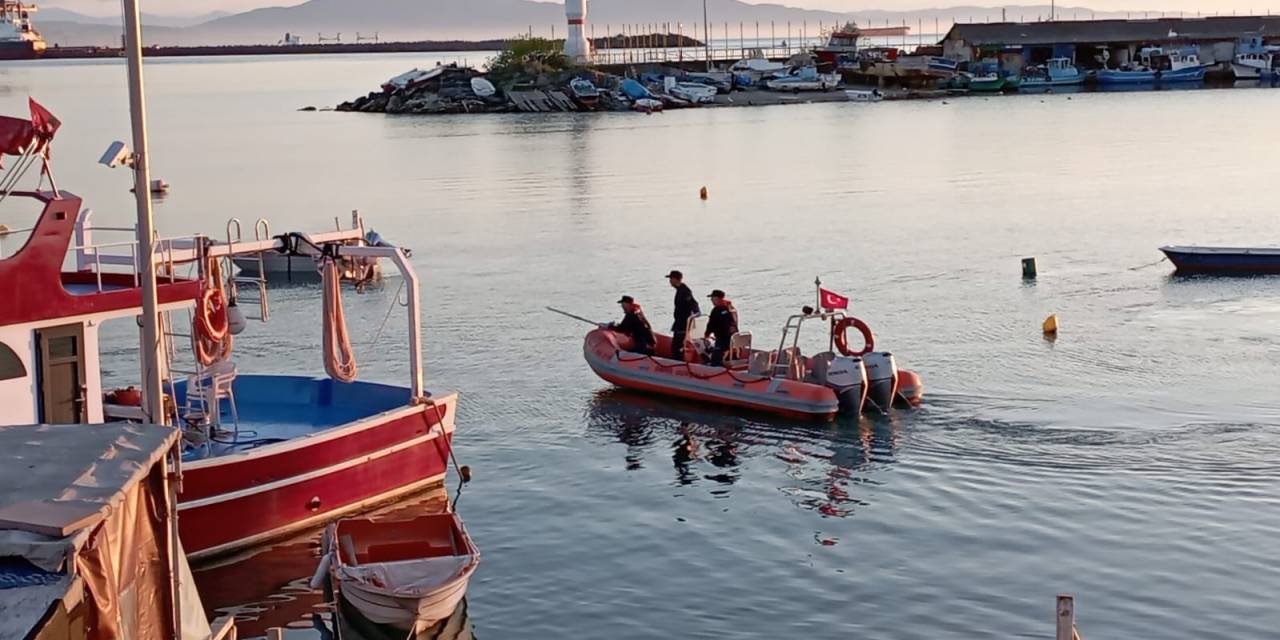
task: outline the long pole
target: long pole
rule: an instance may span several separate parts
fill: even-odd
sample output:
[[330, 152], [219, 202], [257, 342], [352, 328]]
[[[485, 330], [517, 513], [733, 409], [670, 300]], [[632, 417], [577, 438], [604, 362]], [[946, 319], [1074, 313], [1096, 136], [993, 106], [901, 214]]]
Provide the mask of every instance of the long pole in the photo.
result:
[[160, 365], [161, 361], [158, 322], [158, 308], [152, 206], [150, 194], [150, 176], [142, 56], [141, 26], [138, 0], [125, 0], [125, 48], [127, 59], [130, 108], [134, 152], [133, 163], [135, 182], [134, 188], [136, 201], [138, 254], [142, 269], [141, 285], [143, 302], [141, 351], [144, 412], [149, 422], [160, 425], [168, 425], [168, 417], [164, 409]]
[[707, 66], [707, 71], [710, 72], [713, 70], [711, 55], [711, 50], [709, 24], [709, 20], [707, 4], [707, 0], [703, 0], [704, 18], [704, 33], [705, 43], [704, 41]]
[[[152, 217], [142, 58], [140, 13], [137, 0], [124, 0], [125, 39], [134, 151], [135, 190], [137, 209], [138, 256], [143, 270], [141, 281], [143, 303], [142, 342], [141, 346], [143, 366], [142, 372], [144, 412], [149, 422], [159, 425], [168, 425], [168, 417], [164, 409], [160, 368], [159, 322], [155, 262], [153, 243], [154, 233]], [[181, 586], [178, 568], [176, 531], [177, 527], [176, 494], [171, 479], [167, 479], [170, 511], [167, 515], [170, 528], [168, 547], [170, 564], [170, 601], [174, 637], [182, 637], [181, 605], [180, 600]], [[176, 457], [173, 474], [180, 479], [180, 457]]]

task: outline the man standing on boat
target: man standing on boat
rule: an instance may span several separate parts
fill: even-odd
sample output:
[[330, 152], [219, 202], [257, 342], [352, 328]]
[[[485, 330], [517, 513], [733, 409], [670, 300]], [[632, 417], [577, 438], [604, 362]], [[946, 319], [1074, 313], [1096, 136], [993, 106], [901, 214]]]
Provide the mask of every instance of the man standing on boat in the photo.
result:
[[610, 324], [608, 328], [631, 338], [633, 342], [632, 352], [647, 355], [654, 355], [656, 340], [650, 324], [645, 317], [642, 310], [631, 296], [623, 296], [618, 302], [622, 307], [624, 314], [623, 322]]
[[674, 322], [672, 328], [672, 357], [677, 360], [683, 360], [683, 350], [689, 318], [701, 312], [696, 298], [688, 286], [683, 283], [683, 273], [677, 270], [672, 270], [667, 277], [672, 287], [676, 289], [674, 308]]
[[717, 289], [709, 296], [714, 306], [710, 316], [704, 337], [714, 337], [714, 345], [711, 356], [710, 366], [723, 366], [724, 359], [730, 347], [732, 336], [738, 332], [736, 311], [724, 292]]

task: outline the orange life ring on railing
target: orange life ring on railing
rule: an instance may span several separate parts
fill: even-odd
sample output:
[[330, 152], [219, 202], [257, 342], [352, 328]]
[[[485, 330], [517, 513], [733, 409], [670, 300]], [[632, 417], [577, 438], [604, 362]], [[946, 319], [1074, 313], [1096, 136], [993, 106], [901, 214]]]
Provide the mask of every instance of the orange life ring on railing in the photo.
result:
[[225, 297], [220, 288], [211, 287], [204, 289], [196, 315], [198, 327], [204, 338], [212, 342], [220, 342], [225, 338], [229, 330], [228, 305]]
[[[869, 326], [860, 319], [852, 317], [846, 317], [833, 324], [832, 334], [835, 345], [838, 351], [845, 356], [856, 357], [867, 355], [875, 350], [875, 337]], [[852, 352], [848, 345], [847, 330], [855, 327], [861, 334], [864, 340], [865, 347], [859, 352]]]

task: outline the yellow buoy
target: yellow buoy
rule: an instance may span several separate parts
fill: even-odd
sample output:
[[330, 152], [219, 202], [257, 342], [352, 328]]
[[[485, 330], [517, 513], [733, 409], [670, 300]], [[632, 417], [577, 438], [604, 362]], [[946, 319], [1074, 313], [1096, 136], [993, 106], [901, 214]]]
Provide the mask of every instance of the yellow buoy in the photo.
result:
[[700, 191], [700, 198], [705, 201], [709, 199], [709, 192], [707, 187], [703, 186]]
[[1047, 335], [1056, 335], [1058, 332], [1058, 320], [1056, 315], [1051, 315], [1043, 322], [1043, 332]]

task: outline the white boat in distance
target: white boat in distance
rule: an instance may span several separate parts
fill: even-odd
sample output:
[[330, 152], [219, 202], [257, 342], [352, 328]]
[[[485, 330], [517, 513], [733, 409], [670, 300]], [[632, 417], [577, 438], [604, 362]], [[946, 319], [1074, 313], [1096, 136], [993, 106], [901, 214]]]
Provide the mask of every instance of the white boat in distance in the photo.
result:
[[1274, 78], [1280, 75], [1280, 56], [1270, 50], [1265, 52], [1243, 53], [1236, 55], [1231, 67], [1236, 80], [1257, 80], [1265, 77]]
[[863, 102], [870, 103], [883, 101], [885, 95], [876, 88], [871, 90], [846, 90], [845, 92], [851, 102]]
[[687, 82], [679, 82], [672, 87], [669, 92], [674, 97], [696, 104], [707, 104], [714, 103], [718, 92], [716, 87], [699, 83]]

